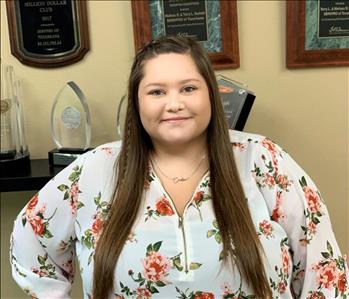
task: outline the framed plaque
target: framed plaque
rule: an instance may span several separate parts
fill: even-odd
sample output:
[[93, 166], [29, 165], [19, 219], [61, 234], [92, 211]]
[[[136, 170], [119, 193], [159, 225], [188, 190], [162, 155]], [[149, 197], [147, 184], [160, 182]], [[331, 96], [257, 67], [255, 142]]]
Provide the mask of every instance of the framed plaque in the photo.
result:
[[199, 41], [207, 52], [215, 69], [219, 69], [238, 68], [240, 64], [239, 59], [238, 33], [237, 10], [236, 0], [150, 0], [134, 1], [131, 2], [132, 8], [135, 49], [138, 50], [146, 43], [153, 38], [161, 36], [178, 35], [191, 37]]
[[36, 67], [44, 68], [65, 66], [81, 60], [89, 50], [89, 42], [86, 3], [85, 1], [63, 0], [7, 0], [6, 3], [9, 31], [11, 49], [11, 53], [24, 64]]
[[288, 68], [311, 67], [334, 66], [349, 66], [349, 0], [303, 0], [301, 1], [287, 1], [287, 37], [286, 64]]

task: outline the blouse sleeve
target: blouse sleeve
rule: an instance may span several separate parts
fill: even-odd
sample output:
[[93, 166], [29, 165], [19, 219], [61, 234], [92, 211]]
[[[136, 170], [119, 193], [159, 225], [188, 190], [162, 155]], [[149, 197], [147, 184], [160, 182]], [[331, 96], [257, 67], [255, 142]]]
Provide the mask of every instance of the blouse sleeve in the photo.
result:
[[271, 219], [279, 223], [287, 233], [293, 265], [291, 288], [295, 298], [313, 299], [318, 298], [349, 298], [349, 290], [348, 286], [349, 274], [346, 257], [341, 255], [331, 225], [328, 211], [319, 191], [313, 181], [295, 161], [283, 150], [269, 139], [265, 138], [258, 142], [262, 146], [254, 166], [253, 174], [269, 208]]
[[15, 220], [11, 240], [10, 260], [12, 267], [12, 275], [19, 286], [32, 298], [69, 298], [74, 275], [75, 249], [75, 218], [77, 210], [83, 205], [79, 200], [79, 182], [83, 167], [83, 161], [86, 157], [86, 153], [80, 157], [58, 174], [41, 189], [26, 205]]

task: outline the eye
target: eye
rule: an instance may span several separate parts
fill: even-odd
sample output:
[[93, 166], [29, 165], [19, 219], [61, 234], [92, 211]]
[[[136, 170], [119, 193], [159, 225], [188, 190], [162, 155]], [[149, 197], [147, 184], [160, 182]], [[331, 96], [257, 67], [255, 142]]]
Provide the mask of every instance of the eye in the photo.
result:
[[150, 95], [155, 96], [160, 96], [165, 94], [165, 91], [160, 89], [153, 89], [155, 90], [151, 90], [146, 94]]
[[198, 89], [196, 86], [189, 85], [191, 86], [186, 86], [181, 89], [181, 92], [186, 93], [191, 93]]

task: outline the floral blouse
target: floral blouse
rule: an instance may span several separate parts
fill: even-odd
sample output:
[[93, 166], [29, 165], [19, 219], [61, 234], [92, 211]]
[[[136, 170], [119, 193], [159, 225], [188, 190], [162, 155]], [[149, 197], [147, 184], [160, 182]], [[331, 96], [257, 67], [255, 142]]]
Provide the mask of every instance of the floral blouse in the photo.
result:
[[[349, 274], [345, 256], [341, 255], [332, 230], [329, 215], [320, 193], [310, 178], [285, 151], [269, 139], [259, 135], [230, 130], [231, 141], [241, 179], [257, 234], [264, 249], [265, 257], [264, 265], [274, 298], [349, 298]], [[239, 272], [222, 262], [222, 240], [213, 209], [210, 191], [210, 176], [209, 171], [203, 176], [185, 209], [182, 218], [177, 212], [174, 204], [150, 165], [147, 181], [144, 186], [145, 196], [136, 221], [116, 265], [114, 291], [109, 298], [154, 298], [173, 299], [254, 298], [252, 290]], [[83, 282], [84, 298], [92, 298], [91, 293], [94, 249], [100, 235], [102, 226], [107, 217], [114, 179], [114, 164], [121, 146], [120, 142], [113, 142], [99, 147], [81, 156], [56, 176], [32, 198], [16, 218], [11, 243], [11, 260], [13, 277], [31, 298], [70, 298], [70, 292], [74, 277], [74, 261], [78, 259]]]

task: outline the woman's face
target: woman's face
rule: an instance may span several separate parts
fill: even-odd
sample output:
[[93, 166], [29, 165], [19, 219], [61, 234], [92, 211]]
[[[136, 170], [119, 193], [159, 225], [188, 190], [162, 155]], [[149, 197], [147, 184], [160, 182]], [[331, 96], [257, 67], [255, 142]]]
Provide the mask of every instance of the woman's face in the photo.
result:
[[162, 54], [146, 61], [143, 67], [144, 76], [140, 83], [138, 93], [140, 118], [144, 128], [150, 136], [154, 144], [171, 145], [184, 145], [197, 141], [202, 142], [206, 137], [206, 130], [210, 121], [211, 115], [211, 106], [209, 96], [208, 88], [205, 80], [198, 71], [196, 66], [190, 55], [186, 54], [168, 53], [170, 54]]

